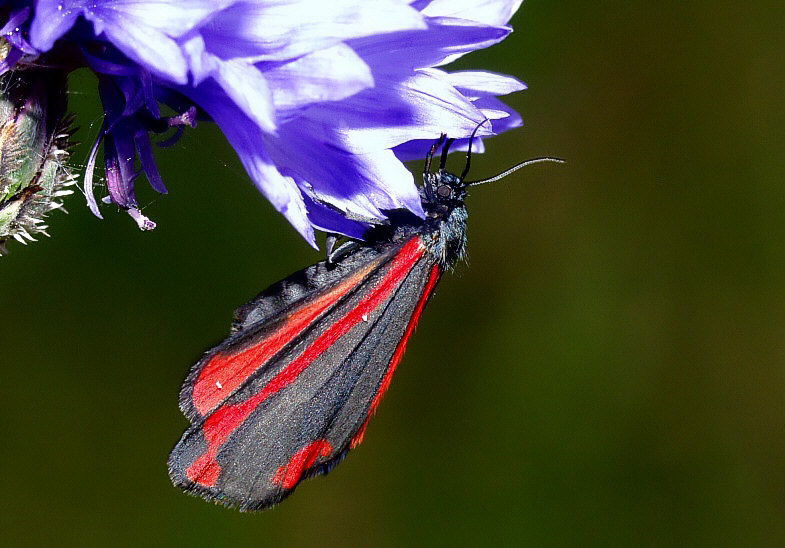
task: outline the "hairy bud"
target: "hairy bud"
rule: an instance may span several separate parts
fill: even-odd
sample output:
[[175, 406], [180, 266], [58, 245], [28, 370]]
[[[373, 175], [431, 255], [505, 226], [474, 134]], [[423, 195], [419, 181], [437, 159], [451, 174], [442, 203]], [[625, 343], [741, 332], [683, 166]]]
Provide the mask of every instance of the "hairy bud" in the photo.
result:
[[[73, 192], [67, 188], [74, 184], [74, 176], [66, 164], [69, 155], [70, 121], [65, 118], [66, 106], [66, 74], [53, 70], [41, 70], [29, 65], [18, 65], [18, 69], [7, 72], [0, 77], [0, 255], [5, 251], [5, 243], [12, 238], [22, 243], [35, 240], [34, 234], [48, 235], [44, 219], [50, 211], [62, 208], [62, 198]], [[0, 46], [0, 57], [8, 51]]]

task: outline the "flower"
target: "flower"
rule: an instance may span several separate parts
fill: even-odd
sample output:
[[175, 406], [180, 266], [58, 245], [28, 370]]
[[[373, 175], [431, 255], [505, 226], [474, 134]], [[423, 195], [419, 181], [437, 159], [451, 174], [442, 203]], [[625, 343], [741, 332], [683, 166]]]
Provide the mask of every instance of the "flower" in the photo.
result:
[[[314, 228], [359, 238], [370, 223], [385, 221], [390, 210], [405, 208], [422, 217], [423, 213], [414, 179], [401, 161], [423, 157], [431, 143], [442, 133], [465, 140], [484, 119], [492, 120], [477, 130], [482, 138], [522, 124], [519, 116], [496, 97], [525, 88], [512, 77], [481, 71], [447, 72], [439, 68], [464, 54], [502, 41], [511, 31], [507, 24], [521, 0], [332, 0], [71, 0], [5, 1], [6, 23], [1, 32], [11, 49], [0, 65], [0, 72], [22, 67], [90, 67], [98, 75], [100, 95], [106, 115], [100, 137], [94, 146], [83, 181], [90, 210], [100, 217], [99, 201], [95, 200], [92, 179], [97, 150], [103, 144], [108, 194], [105, 199], [128, 211], [143, 229], [155, 225], [140, 213], [133, 188], [141, 171], [156, 191], [167, 192], [154, 161], [150, 135], [194, 125], [198, 119], [216, 122], [236, 151], [254, 184], [309, 242], [315, 246]], [[178, 114], [165, 118], [160, 112], [163, 104]]]

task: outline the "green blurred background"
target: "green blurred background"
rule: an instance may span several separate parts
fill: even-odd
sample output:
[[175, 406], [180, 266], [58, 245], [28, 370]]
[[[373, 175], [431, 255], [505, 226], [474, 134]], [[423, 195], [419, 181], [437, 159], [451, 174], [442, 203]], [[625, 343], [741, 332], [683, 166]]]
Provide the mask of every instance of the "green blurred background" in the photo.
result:
[[[489, 141], [489, 151], [475, 161], [474, 177], [487, 176], [518, 160], [549, 153], [565, 157], [569, 164], [535, 166], [493, 186], [477, 188], [470, 198], [470, 263], [442, 282], [362, 446], [328, 477], [305, 482], [285, 504], [262, 514], [240, 514], [182, 494], [168, 483], [166, 456], [186, 424], [176, 405], [180, 383], [194, 359], [228, 332], [232, 310], [272, 282], [320, 258], [253, 189], [231, 150], [214, 127], [204, 124], [158, 158], [171, 194], [140, 193], [145, 212], [159, 223], [154, 232], [140, 233], [128, 217], [105, 206], [105, 221], [92, 217], [78, 194], [67, 202], [70, 215], [51, 215], [51, 238], [26, 248], [10, 243], [11, 255], [0, 260], [2, 494], [0, 535], [13, 544], [146, 545], [285, 545], [524, 544], [538, 546], [601, 545], [785, 545], [785, 5], [781, 2], [552, 2], [527, 0], [513, 21], [516, 31], [506, 42], [462, 59], [458, 68], [483, 68], [515, 74], [531, 88], [508, 99], [526, 119], [525, 127]], [[82, 142], [74, 158], [83, 164], [100, 124], [97, 94], [90, 78], [82, 74], [71, 82]]]

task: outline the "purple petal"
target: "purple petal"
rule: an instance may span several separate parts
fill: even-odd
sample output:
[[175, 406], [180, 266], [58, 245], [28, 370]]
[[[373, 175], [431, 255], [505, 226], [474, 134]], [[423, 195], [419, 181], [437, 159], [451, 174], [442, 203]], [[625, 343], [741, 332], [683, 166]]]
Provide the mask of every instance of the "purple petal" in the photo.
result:
[[137, 205], [133, 189], [133, 182], [136, 176], [134, 169], [135, 151], [133, 143], [127, 131], [117, 130], [106, 134], [104, 141], [104, 150], [107, 184], [109, 192], [113, 202], [121, 207], [128, 209]]
[[26, 55], [37, 56], [40, 52], [31, 46], [24, 38], [21, 32], [17, 31], [6, 35], [6, 39], [11, 45], [20, 50]]
[[523, 0], [433, 0], [422, 10], [423, 14], [429, 17], [448, 17], [459, 18], [474, 21], [488, 25], [506, 25], [512, 16], [517, 10]]
[[523, 121], [519, 113], [495, 97], [482, 97], [474, 103], [492, 122], [492, 126], [494, 134], [499, 134], [522, 125]]
[[144, 99], [144, 104], [147, 109], [154, 118], [159, 119], [160, 117], [160, 110], [157, 102], [155, 98], [155, 91], [151, 75], [148, 71], [140, 71], [139, 77]]
[[47, 50], [52, 47], [54, 41], [70, 29], [78, 16], [82, 15], [93, 23], [96, 36], [103, 34], [119, 49], [131, 59], [168, 80], [182, 84], [187, 83], [187, 67], [181, 51], [174, 39], [192, 30], [217, 11], [230, 4], [229, 0], [216, 1], [200, 0], [183, 0], [176, 2], [161, 0], [105, 0], [100, 3], [83, 0], [39, 0], [31, 31], [32, 42], [38, 49]]
[[464, 94], [464, 95], [476, 97], [492, 95], [493, 96], [503, 95], [527, 89], [525, 84], [514, 78], [506, 75], [498, 74], [486, 71], [458, 71], [449, 73], [440, 71], [444, 79]]
[[378, 35], [352, 40], [347, 42], [372, 68], [374, 74], [407, 74], [416, 69], [443, 64], [449, 60], [469, 52], [488, 47], [503, 40], [510, 32], [510, 28], [482, 25], [460, 19], [438, 18], [440, 19], [428, 19], [428, 30], [408, 30], [385, 35]]
[[314, 202], [307, 194], [303, 193], [303, 196], [311, 224], [318, 230], [342, 234], [351, 238], [362, 239], [365, 232], [370, 226], [368, 224], [347, 219], [342, 213], [333, 210], [321, 204]]
[[[313, 130], [323, 133], [330, 130], [336, 133], [335, 140], [343, 148], [354, 153], [368, 153], [375, 150], [391, 148], [413, 139], [436, 139], [442, 133], [455, 136], [464, 135], [468, 136], [485, 117], [473, 104], [437, 75], [432, 75], [425, 71], [421, 71], [403, 82], [377, 80], [377, 86], [337, 103], [323, 104], [308, 110], [307, 117], [319, 127]], [[482, 127], [477, 135], [488, 135], [488, 130]]]
[[[39, 52], [28, 43], [23, 34], [23, 26], [28, 20], [30, 13], [30, 7], [26, 6], [22, 8], [12, 11], [7, 22], [0, 30], [0, 36], [2, 36], [16, 49], [20, 50], [21, 53], [28, 55], [37, 55]], [[7, 55], [5, 65], [12, 66], [15, 62], [8, 62], [8, 57]]]
[[[413, 140], [395, 147], [394, 151], [396, 156], [402, 161], [410, 161], [423, 160], [436, 140], [434, 138], [430, 140]], [[456, 139], [450, 148], [450, 153], [467, 151], [469, 138], [462, 139]], [[475, 137], [472, 146], [472, 153], [483, 153], [485, 150], [483, 139]]]
[[95, 7], [84, 9], [98, 14], [98, 20], [122, 22], [144, 25], [153, 28], [172, 37], [179, 37], [196, 29], [216, 13], [237, 1], [235, 0], [103, 0], [97, 3], [90, 1]]
[[267, 62], [259, 64], [272, 90], [273, 102], [278, 110], [289, 110], [315, 103], [344, 99], [374, 85], [374, 79], [367, 65], [352, 49], [344, 45], [339, 45], [306, 55], [289, 63], [277, 64], [266, 70]]
[[96, 72], [108, 75], [117, 76], [136, 76], [139, 72], [139, 68], [135, 65], [124, 64], [99, 58], [90, 54], [89, 52], [82, 48], [82, 52], [92, 69]]
[[20, 9], [13, 11], [5, 25], [0, 30], [0, 35], [6, 36], [5, 35], [18, 31], [18, 28], [28, 19], [30, 12], [30, 7], [27, 6]]
[[0, 61], [0, 76], [15, 66], [18, 61], [23, 57], [23, 52], [16, 48], [12, 48], [7, 55], [6, 58]]
[[36, 7], [30, 30], [30, 41], [33, 46], [40, 51], [47, 51], [52, 48], [53, 44], [71, 28], [81, 14], [81, 8], [69, 7], [73, 2], [63, 2], [59, 0], [40, 0], [36, 3]]
[[122, 113], [122, 117], [131, 117], [144, 106], [145, 102], [144, 93], [142, 89], [140, 80], [135, 78], [114, 78], [113, 81], [123, 96], [124, 102]]
[[265, 144], [271, 157], [284, 173], [291, 174], [299, 181], [304, 181], [311, 185], [313, 194], [320, 199], [328, 202], [342, 210], [359, 216], [380, 219], [386, 218], [382, 210], [405, 208], [420, 216], [424, 216], [419, 195], [411, 174], [395, 157], [391, 150], [377, 150], [364, 154], [353, 154], [336, 147], [336, 142], [327, 135], [314, 130], [305, 119], [300, 119], [280, 127], [277, 137], [265, 136]]
[[197, 34], [180, 43], [182, 49], [186, 56], [189, 69], [193, 79], [190, 85], [197, 86], [217, 71], [220, 58], [207, 51], [204, 41], [202, 36]]
[[139, 156], [142, 167], [153, 189], [162, 194], [166, 194], [168, 192], [156, 165], [148, 132], [144, 130], [138, 130], [134, 136], [134, 140]]
[[206, 51], [204, 42], [201, 36], [195, 36], [186, 41], [183, 45], [188, 57], [190, 69], [194, 78], [193, 85], [198, 86], [206, 79], [211, 77], [221, 86], [227, 95], [226, 100], [232, 101], [250, 118], [261, 128], [267, 131], [274, 131], [276, 126], [272, 95], [267, 81], [259, 69], [252, 64], [241, 59], [224, 60]]
[[[522, 118], [516, 111], [495, 97], [490, 96], [478, 99], [474, 103], [491, 122], [493, 134], [499, 134], [522, 125]], [[394, 150], [397, 157], [403, 161], [418, 160], [424, 158], [435, 139], [425, 140], [413, 140], [398, 146]], [[451, 147], [451, 152], [465, 151], [468, 147], [468, 138], [458, 138]], [[485, 149], [482, 138], [475, 137], [472, 147], [473, 153], [482, 153]]]
[[220, 61], [218, 71], [212, 76], [224, 90], [230, 99], [237, 106], [262, 129], [269, 132], [274, 131], [276, 127], [273, 97], [266, 80], [260, 71], [254, 65], [238, 60]]
[[185, 59], [179, 45], [165, 34], [154, 28], [137, 21], [128, 20], [121, 18], [111, 19], [107, 17], [101, 21], [107, 23], [103, 31], [114, 45], [130, 58], [158, 75], [175, 83], [182, 84], [187, 83], [187, 67]]
[[130, 117], [134, 115], [143, 105], [143, 95], [139, 87], [137, 80], [125, 77], [111, 77], [101, 75], [99, 79], [99, 93], [104, 109], [107, 123], [106, 132], [112, 132], [116, 124], [125, 122]]
[[335, 45], [349, 38], [387, 33], [403, 29], [426, 28], [419, 13], [402, 2], [390, 0], [375, 0], [371, 2], [359, 2], [355, 0], [281, 0], [276, 2], [240, 2], [220, 13], [201, 29], [209, 51], [223, 58], [252, 57], [258, 61], [286, 60]]

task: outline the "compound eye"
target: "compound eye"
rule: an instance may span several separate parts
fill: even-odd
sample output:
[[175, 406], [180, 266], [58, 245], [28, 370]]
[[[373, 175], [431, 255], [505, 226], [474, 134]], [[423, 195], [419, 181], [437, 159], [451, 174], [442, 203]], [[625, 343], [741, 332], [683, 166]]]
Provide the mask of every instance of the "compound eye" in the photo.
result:
[[446, 185], [439, 185], [436, 190], [436, 194], [441, 198], [450, 198], [452, 195], [453, 190], [450, 186]]

